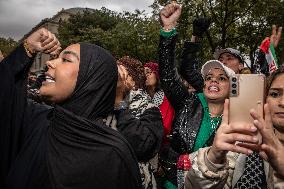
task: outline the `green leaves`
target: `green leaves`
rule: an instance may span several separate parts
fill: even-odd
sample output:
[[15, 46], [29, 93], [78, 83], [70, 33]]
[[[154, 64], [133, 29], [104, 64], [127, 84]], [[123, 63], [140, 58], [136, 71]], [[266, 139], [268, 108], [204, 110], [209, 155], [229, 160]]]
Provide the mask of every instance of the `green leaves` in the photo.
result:
[[59, 38], [63, 46], [66, 46], [72, 43], [81, 42], [83, 41], [97, 44], [108, 49], [118, 58], [127, 55], [134, 57], [143, 62], [157, 59], [157, 49], [159, 37], [159, 24], [157, 20], [147, 17], [144, 12], [137, 10], [133, 13], [128, 12], [118, 13], [113, 12], [105, 8], [91, 12], [87, 12], [82, 15], [76, 15], [71, 17], [68, 22], [62, 24], [59, 29]]
[[[238, 48], [242, 52], [251, 56], [253, 53], [264, 38], [271, 36], [271, 27], [273, 23], [279, 26], [284, 26], [283, 17], [284, 19], [284, 1], [280, 0], [264, 0], [260, 1], [256, 0], [197, 0], [193, 1], [185, 0], [181, 0], [183, 11], [181, 19], [179, 22], [178, 30], [180, 43], [186, 39], [190, 39], [192, 31], [192, 23], [195, 17], [211, 17], [212, 23], [206, 36], [205, 40], [203, 40], [203, 52], [199, 56], [204, 64], [205, 60], [212, 59], [212, 54], [217, 46], [225, 48], [226, 47]], [[278, 47], [283, 49], [283, 40]], [[280, 57], [284, 52], [277, 51]]]
[[[211, 25], [203, 40], [203, 47], [199, 57], [202, 63], [209, 59], [213, 59], [212, 55], [216, 47], [227, 47], [238, 48], [241, 52], [252, 56], [254, 52], [264, 38], [271, 35], [271, 28], [272, 24], [280, 25], [284, 26], [284, 1], [280, 0], [204, 0], [179, 0], [178, 2], [182, 4], [183, 11], [177, 27], [179, 35], [179, 40], [177, 44], [177, 58], [179, 58], [182, 49], [183, 41], [191, 39], [192, 27], [193, 20], [197, 17], [210, 17], [212, 21]], [[127, 12], [119, 13], [103, 8], [95, 11], [73, 16], [59, 28], [59, 38], [64, 46], [81, 41], [84, 41], [98, 44], [108, 49], [119, 58], [125, 55], [132, 56], [144, 62], [151, 60], [157, 60], [157, 50], [159, 39], [159, 30], [160, 26], [158, 18], [159, 12], [162, 6], [170, 2], [169, 0], [155, 0], [151, 6], [153, 10], [151, 16], [145, 14], [143, 11], [137, 10], [133, 13]], [[278, 56], [284, 59], [283, 40], [276, 51]]]
[[8, 38], [8, 39], [0, 37], [0, 49], [2, 52], [5, 58], [17, 45], [17, 42], [12, 39], [13, 38]]

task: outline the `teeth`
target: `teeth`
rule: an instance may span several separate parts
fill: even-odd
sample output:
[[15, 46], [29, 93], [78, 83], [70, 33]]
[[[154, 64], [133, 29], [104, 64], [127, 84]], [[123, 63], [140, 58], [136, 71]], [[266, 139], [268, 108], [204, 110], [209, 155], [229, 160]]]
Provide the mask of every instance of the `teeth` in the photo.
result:
[[51, 76], [46, 76], [46, 82], [55, 82], [54, 78], [50, 77]]
[[209, 91], [214, 91], [218, 92], [219, 90], [219, 88], [215, 86], [211, 86], [207, 89], [209, 89]]
[[56, 82], [54, 80], [50, 79], [46, 79], [46, 82], [53, 83], [51, 82]]

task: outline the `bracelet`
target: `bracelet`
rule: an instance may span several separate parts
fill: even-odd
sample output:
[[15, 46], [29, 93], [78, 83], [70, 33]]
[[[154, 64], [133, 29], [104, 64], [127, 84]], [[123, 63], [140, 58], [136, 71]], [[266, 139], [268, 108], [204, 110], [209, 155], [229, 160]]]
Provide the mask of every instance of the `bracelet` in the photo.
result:
[[35, 55], [37, 53], [33, 50], [31, 50], [27, 42], [27, 39], [24, 40], [24, 45], [23, 43], [26, 52], [29, 57], [31, 57]]
[[166, 32], [169, 32], [173, 30], [174, 28], [175, 30], [175, 27], [169, 28], [162, 27], [162, 30]]
[[160, 30], [160, 35], [161, 35], [166, 38], [172, 37], [176, 35], [177, 33], [176, 28], [173, 28], [169, 31], [164, 31], [164, 30], [162, 27]]
[[173, 25], [166, 25], [168, 26], [163, 26], [161, 29], [165, 32], [169, 32], [175, 29], [175, 26]]

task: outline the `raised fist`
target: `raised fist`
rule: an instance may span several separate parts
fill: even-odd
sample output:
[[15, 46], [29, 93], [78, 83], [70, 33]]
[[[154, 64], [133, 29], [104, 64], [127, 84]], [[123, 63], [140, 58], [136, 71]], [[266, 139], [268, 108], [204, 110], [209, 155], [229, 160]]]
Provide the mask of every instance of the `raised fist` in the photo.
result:
[[203, 35], [208, 29], [210, 25], [211, 21], [211, 19], [207, 17], [200, 17], [202, 18], [198, 18], [193, 21], [193, 31], [192, 35], [196, 36], [201, 38]]
[[170, 30], [175, 27], [176, 27], [177, 23], [178, 20], [181, 14], [181, 6], [179, 4], [175, 3], [172, 3], [167, 5], [161, 10], [160, 15], [160, 20], [162, 25], [165, 30]]
[[29, 47], [29, 51], [30, 50], [33, 52], [40, 52], [49, 53], [53, 55], [56, 54], [58, 54], [61, 48], [61, 45], [56, 36], [46, 29], [45, 28], [41, 28], [30, 35], [27, 39], [27, 43]]

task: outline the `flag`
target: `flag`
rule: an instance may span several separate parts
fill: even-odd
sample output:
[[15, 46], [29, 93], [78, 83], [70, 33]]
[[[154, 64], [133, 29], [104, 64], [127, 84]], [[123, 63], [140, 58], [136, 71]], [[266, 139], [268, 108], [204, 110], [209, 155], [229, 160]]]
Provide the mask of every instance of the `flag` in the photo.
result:
[[277, 59], [274, 47], [272, 43], [270, 43], [270, 38], [267, 37], [261, 44], [260, 46], [261, 52], [262, 50], [265, 54], [266, 60], [268, 64], [269, 70], [270, 74], [271, 73], [278, 69], [278, 66]]

